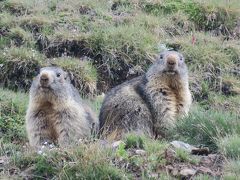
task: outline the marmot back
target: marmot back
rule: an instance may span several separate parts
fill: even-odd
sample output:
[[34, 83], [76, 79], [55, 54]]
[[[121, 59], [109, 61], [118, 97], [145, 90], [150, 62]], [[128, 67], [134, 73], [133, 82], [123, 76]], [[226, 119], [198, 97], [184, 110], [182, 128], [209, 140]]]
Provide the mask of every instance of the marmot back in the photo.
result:
[[187, 114], [189, 110], [192, 100], [189, 88], [187, 67], [184, 61], [184, 57], [180, 53], [173, 51], [166, 51], [161, 53], [156, 61], [143, 76], [137, 77], [114, 88], [106, 95], [100, 113], [100, 129], [103, 136], [110, 136], [116, 139], [120, 138], [123, 134], [133, 131], [155, 137], [164, 137], [167, 129], [173, 126], [177, 117]]
[[72, 143], [76, 143], [79, 139], [86, 138], [90, 136], [92, 131], [97, 131], [99, 123], [93, 111], [85, 104], [83, 102], [77, 90], [73, 86], [70, 82], [69, 78], [67, 73], [60, 68], [56, 67], [45, 67], [40, 70], [40, 74], [33, 80], [30, 90], [30, 96], [29, 103], [26, 116], [26, 127], [30, 145], [33, 146], [40, 146], [43, 142], [48, 141], [52, 142], [57, 143], [61, 146], [69, 145]]

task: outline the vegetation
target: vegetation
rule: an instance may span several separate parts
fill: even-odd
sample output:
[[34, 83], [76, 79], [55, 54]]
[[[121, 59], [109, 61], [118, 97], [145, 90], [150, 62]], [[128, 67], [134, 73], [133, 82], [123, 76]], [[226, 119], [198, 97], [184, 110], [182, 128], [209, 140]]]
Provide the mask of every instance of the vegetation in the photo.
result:
[[[106, 1], [86, 0], [53, 0], [49, 1], [25, 0], [1, 0], [0, 5], [0, 83], [1, 87], [0, 92], [0, 177], [47, 179], [131, 179], [138, 178], [167, 179], [171, 178], [165, 168], [174, 163], [185, 163], [195, 167], [200, 163], [198, 159], [182, 150], [176, 150], [174, 158], [170, 160], [165, 156], [170, 140], [182, 140], [198, 147], [205, 146], [213, 153], [223, 154], [226, 158], [224, 165], [224, 172], [221, 176], [225, 179], [237, 179], [239, 173], [240, 117], [240, 21], [240, 6], [238, 0], [227, 1], [223, 0], [135, 0], [131, 1], [123, 0]], [[28, 149], [24, 121], [28, 98], [28, 92], [32, 79], [42, 66], [56, 65], [61, 67], [70, 73], [72, 81], [84, 98], [91, 98], [90, 103], [95, 110], [99, 111], [103, 97], [98, 95], [106, 92], [114, 86], [145, 72], [160, 51], [165, 49], [174, 49], [183, 53], [189, 68], [190, 78], [190, 85], [194, 100], [194, 104], [188, 117], [179, 120], [175, 127], [169, 131], [169, 138], [162, 141], [156, 141], [145, 137], [130, 135], [126, 137], [116, 150], [102, 145], [100, 139], [72, 149], [54, 149], [38, 154]], [[196, 174], [196, 179], [211, 179], [212, 175], [202, 174]], [[145, 151], [140, 155], [135, 152], [139, 149]], [[174, 178], [181, 178], [177, 174]]]

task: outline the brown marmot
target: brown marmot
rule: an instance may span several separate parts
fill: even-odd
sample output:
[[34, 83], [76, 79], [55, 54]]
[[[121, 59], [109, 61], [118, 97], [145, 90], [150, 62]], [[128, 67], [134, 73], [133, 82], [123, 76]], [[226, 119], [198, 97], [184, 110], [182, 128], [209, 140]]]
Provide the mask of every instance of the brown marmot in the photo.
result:
[[89, 106], [85, 105], [78, 92], [71, 83], [67, 73], [58, 67], [46, 67], [41, 69], [39, 74], [33, 81], [30, 90], [30, 96], [29, 103], [26, 116], [26, 127], [30, 145], [36, 147], [40, 146], [44, 142], [58, 143], [61, 146], [66, 146], [76, 142], [80, 139], [85, 138], [90, 136], [92, 131], [97, 130], [99, 124], [96, 116]]
[[183, 55], [175, 51], [165, 51], [160, 54], [156, 61], [143, 76], [138, 77], [115, 87], [106, 95], [101, 108], [99, 117], [100, 123], [100, 129], [103, 136], [107, 136], [116, 139], [120, 138], [125, 133], [134, 131], [135, 132], [148, 135], [152, 137], [164, 137], [166, 134], [166, 130], [173, 126], [177, 117], [187, 114], [189, 110], [192, 100], [188, 80], [188, 72], [186, 64], [185, 64]]

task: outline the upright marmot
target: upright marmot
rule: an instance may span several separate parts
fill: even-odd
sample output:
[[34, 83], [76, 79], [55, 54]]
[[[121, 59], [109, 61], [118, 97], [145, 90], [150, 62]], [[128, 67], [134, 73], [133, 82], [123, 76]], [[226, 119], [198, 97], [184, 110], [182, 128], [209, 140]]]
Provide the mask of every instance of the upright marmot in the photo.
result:
[[48, 141], [55, 143], [57, 143], [61, 146], [65, 146], [77, 142], [81, 138], [85, 138], [90, 136], [92, 130], [97, 130], [99, 124], [97, 119], [95, 115], [91, 109], [85, 104], [83, 102], [78, 92], [71, 83], [67, 73], [60, 68], [56, 67], [45, 67], [40, 70], [40, 74], [33, 80], [30, 90], [30, 97], [29, 104], [26, 116], [26, 127], [29, 140], [31, 146], [40, 146], [43, 142]]
[[133, 131], [146, 134], [155, 137], [164, 136], [167, 129], [174, 125], [176, 118], [180, 116], [188, 113], [192, 101], [188, 80], [188, 72], [186, 64], [185, 64], [183, 55], [174, 51], [166, 51], [161, 53], [156, 61], [149, 69], [145, 75], [133, 79], [115, 87], [106, 95], [100, 113], [100, 129], [103, 136], [114, 136], [111, 138], [119, 138], [125, 133]]

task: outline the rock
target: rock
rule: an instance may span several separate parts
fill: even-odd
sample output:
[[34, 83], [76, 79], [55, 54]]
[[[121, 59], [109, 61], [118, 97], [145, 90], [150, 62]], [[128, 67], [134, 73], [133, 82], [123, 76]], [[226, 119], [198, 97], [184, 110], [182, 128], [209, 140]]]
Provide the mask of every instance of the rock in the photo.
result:
[[157, 176], [160, 174], [156, 173], [152, 173], [148, 175], [150, 176], [149, 177], [152, 179], [156, 179], [160, 176]]
[[168, 170], [173, 170], [173, 166], [171, 165], [167, 165], [166, 168]]
[[200, 163], [205, 165], [206, 166], [211, 166], [213, 162], [212, 161], [208, 156], [203, 156], [202, 158], [201, 156]]
[[134, 151], [136, 152], [135, 153], [139, 155], [145, 155], [146, 153], [146, 151], [139, 149], [138, 149]]
[[181, 176], [187, 177], [195, 175], [196, 171], [196, 170], [188, 168], [185, 168], [181, 170], [180, 173]]
[[116, 142], [112, 143], [112, 147], [113, 149], [117, 149], [119, 146], [119, 145], [123, 143], [124, 145], [125, 143], [124, 142], [120, 140], [121, 141], [114, 141]]
[[3, 156], [1, 157], [0, 158], [0, 166], [7, 164], [9, 162], [9, 158], [7, 156]]
[[111, 148], [111, 144], [106, 140], [101, 140], [101, 138], [98, 142], [101, 147], [104, 148]]
[[201, 166], [201, 167], [198, 168], [198, 172], [205, 174], [214, 175], [215, 175], [211, 169], [206, 167]]
[[173, 149], [169, 148], [165, 150], [165, 159], [166, 159], [168, 163], [174, 162], [174, 161], [176, 158], [176, 153]]
[[182, 149], [190, 153], [191, 153], [192, 149], [196, 149], [197, 148], [189, 144], [185, 143], [181, 141], [173, 141], [170, 143], [174, 148], [181, 149]]
[[172, 175], [174, 176], [178, 176], [179, 172], [177, 168], [173, 168], [172, 171]]

